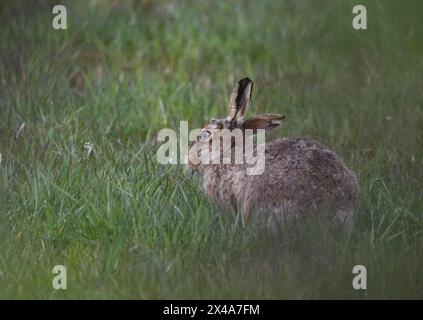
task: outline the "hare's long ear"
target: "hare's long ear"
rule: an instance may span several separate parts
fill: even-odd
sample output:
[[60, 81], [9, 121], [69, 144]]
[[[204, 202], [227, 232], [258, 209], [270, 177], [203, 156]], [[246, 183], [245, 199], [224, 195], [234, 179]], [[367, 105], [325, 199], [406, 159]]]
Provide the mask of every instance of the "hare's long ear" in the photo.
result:
[[234, 122], [236, 123], [242, 121], [243, 117], [249, 106], [251, 98], [253, 83], [249, 78], [244, 78], [239, 80], [231, 95], [229, 103], [229, 114], [227, 119], [230, 123]]
[[284, 115], [276, 114], [262, 114], [250, 118], [244, 122], [243, 127], [245, 129], [271, 129], [276, 127], [280, 125], [281, 123], [281, 119], [282, 121], [285, 117]]

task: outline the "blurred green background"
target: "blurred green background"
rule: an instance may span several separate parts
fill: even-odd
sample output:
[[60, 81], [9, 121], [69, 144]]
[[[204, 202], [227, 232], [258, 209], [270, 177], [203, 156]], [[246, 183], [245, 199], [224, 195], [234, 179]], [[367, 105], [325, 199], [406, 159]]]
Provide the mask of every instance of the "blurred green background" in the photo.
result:
[[[280, 1], [115, 1], [61, 1], [67, 8], [68, 30], [54, 30], [51, 26], [55, 1], [1, 1], [0, 12], [0, 298], [64, 299], [69, 298], [225, 298], [316, 299], [423, 298], [423, 199], [423, 1], [349, 1], [322, 0]], [[180, 120], [188, 120], [194, 129], [213, 117], [225, 117], [228, 95], [238, 79], [248, 75], [255, 83], [251, 113], [276, 112], [287, 115], [282, 129], [273, 131], [271, 137], [306, 136], [320, 140], [338, 151], [358, 176], [362, 190], [362, 202], [351, 233], [333, 231], [318, 217], [304, 226], [284, 225], [275, 233], [253, 222], [246, 224], [238, 213], [222, 213], [204, 196], [197, 178], [185, 174], [180, 166], [160, 166], [155, 158], [155, 136], [161, 128], [178, 128]], [[368, 267], [368, 291], [352, 289], [352, 267], [358, 263]], [[368, 30], [357, 31], [352, 28], [352, 7], [358, 3], [367, 6]], [[68, 271], [68, 290], [54, 290], [51, 285], [53, 265], [64, 264]], [[95, 151], [90, 157], [83, 144], [90, 141]]]

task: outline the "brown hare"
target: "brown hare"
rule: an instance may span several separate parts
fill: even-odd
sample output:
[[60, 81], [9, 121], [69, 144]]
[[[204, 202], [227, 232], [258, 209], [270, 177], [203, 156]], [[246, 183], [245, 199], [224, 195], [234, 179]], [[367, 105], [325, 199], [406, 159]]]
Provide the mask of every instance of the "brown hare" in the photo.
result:
[[[212, 162], [200, 161], [199, 149], [210, 149], [214, 138], [220, 143], [220, 133], [224, 128], [230, 132], [237, 129], [246, 137], [246, 132], [259, 129], [271, 129], [279, 125], [284, 116], [277, 114], [264, 114], [255, 116], [243, 121], [243, 117], [249, 107], [253, 84], [250, 79], [244, 78], [238, 82], [230, 98], [228, 117], [223, 119], [213, 119], [201, 130], [196, 139], [191, 145], [188, 152], [188, 163], [190, 168], [200, 173], [206, 193], [222, 207], [239, 209], [244, 215], [249, 216], [252, 212], [257, 212], [268, 219], [292, 217], [296, 218], [308, 216], [317, 213], [325, 213], [345, 224], [351, 223], [353, 212], [358, 203], [359, 188], [355, 174], [347, 167], [339, 156], [322, 144], [307, 138], [290, 138], [278, 139], [264, 145], [264, 171], [260, 174], [247, 174], [248, 165], [244, 163], [239, 164], [220, 161], [224, 152], [221, 149], [220, 160]], [[230, 144], [231, 160], [233, 160], [232, 150], [237, 146], [232, 140]]]

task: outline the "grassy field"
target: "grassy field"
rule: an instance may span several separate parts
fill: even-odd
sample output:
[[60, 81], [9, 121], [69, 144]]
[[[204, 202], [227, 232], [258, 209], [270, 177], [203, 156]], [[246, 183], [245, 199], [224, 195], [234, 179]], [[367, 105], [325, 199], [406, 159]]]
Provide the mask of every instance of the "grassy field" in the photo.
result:
[[[68, 299], [73, 298], [259, 298], [281, 299], [322, 298], [423, 298], [423, 1], [416, 1], [192, 1], [67, 1], [68, 29], [57, 31], [51, 27], [53, 1], [27, 1], [1, 1], [0, 13], [0, 298]], [[160, 166], [155, 157], [157, 132], [163, 128], [178, 128], [180, 120], [190, 120], [190, 129], [201, 126], [212, 117], [225, 117], [228, 96], [235, 82], [246, 75], [255, 81], [251, 114], [258, 112], [278, 112], [286, 115], [285, 125], [267, 137], [311, 136], [331, 146], [358, 175], [362, 191], [361, 205], [350, 234], [335, 231], [317, 217], [301, 227], [287, 224], [273, 233], [253, 221], [245, 225], [239, 214], [224, 214], [203, 195], [198, 178], [186, 174], [181, 165]], [[367, 6], [368, 31], [352, 30], [352, 6], [358, 2]], [[368, 291], [352, 289], [352, 267], [360, 263], [368, 268]], [[53, 290], [54, 265], [66, 265], [68, 290]], [[95, 151], [90, 157], [83, 145], [89, 140]]]

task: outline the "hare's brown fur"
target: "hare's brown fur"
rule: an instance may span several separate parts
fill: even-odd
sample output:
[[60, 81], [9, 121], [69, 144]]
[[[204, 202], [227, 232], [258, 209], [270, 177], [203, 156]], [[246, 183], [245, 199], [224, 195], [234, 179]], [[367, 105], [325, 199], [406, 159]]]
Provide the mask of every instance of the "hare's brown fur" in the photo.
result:
[[265, 171], [260, 175], [247, 175], [244, 165], [209, 165], [204, 167], [203, 176], [203, 185], [208, 195], [224, 207], [232, 207], [241, 209], [244, 214], [249, 215], [256, 209], [263, 214], [269, 215], [300, 216], [307, 214], [326, 211], [334, 215], [343, 222], [351, 222], [353, 211], [357, 206], [359, 190], [355, 174], [347, 168], [339, 156], [322, 144], [313, 140], [302, 138], [290, 138], [288, 139], [280, 139], [266, 144]]
[[[283, 138], [265, 144], [265, 168], [263, 173], [259, 175], [246, 175], [247, 164], [201, 164], [195, 167], [203, 177], [203, 183], [206, 193], [224, 208], [236, 208], [241, 210], [246, 216], [255, 211], [266, 217], [301, 217], [315, 213], [324, 212], [334, 216], [344, 223], [351, 223], [353, 211], [358, 206], [359, 188], [356, 176], [344, 163], [340, 157], [321, 143], [307, 138]], [[233, 126], [243, 128], [247, 123], [258, 128], [274, 128], [273, 119], [282, 119], [282, 116], [266, 114], [249, 119], [245, 123], [241, 120]], [[252, 84], [247, 92], [240, 93], [242, 86], [246, 87], [242, 79], [234, 91], [231, 101], [237, 101], [234, 96], [243, 94], [246, 106], [230, 106], [231, 122], [238, 116], [236, 108], [240, 108], [242, 117], [248, 105]], [[212, 130], [210, 126], [206, 126], [207, 131]]]

